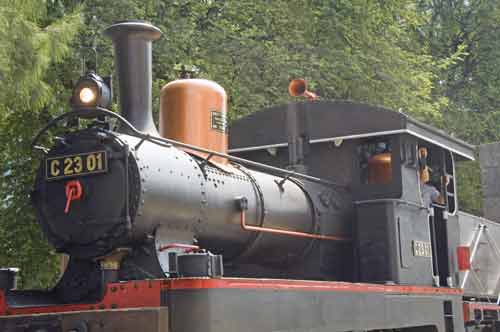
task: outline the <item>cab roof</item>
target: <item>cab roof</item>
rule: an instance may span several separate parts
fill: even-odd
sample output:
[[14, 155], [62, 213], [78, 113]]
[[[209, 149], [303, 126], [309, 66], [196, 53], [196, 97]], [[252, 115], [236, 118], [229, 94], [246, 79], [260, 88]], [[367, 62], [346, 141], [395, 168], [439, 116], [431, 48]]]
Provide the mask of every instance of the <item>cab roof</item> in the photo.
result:
[[450, 151], [462, 159], [469, 160], [474, 160], [475, 147], [440, 130], [416, 120], [403, 113], [393, 111], [380, 107], [346, 101], [316, 101], [312, 102], [293, 103], [274, 107], [248, 115], [233, 122], [229, 130], [229, 153], [266, 149], [273, 147], [288, 147], [287, 123], [290, 127], [290, 118], [287, 113], [296, 111], [296, 119], [301, 122], [307, 133], [311, 144], [334, 141], [388, 135], [407, 134]]

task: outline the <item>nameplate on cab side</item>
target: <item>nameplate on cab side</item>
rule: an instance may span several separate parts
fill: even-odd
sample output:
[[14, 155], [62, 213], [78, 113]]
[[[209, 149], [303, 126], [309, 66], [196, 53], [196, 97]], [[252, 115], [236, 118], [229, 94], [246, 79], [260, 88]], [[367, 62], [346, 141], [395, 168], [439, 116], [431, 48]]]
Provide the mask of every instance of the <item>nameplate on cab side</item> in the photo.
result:
[[432, 257], [432, 249], [431, 244], [432, 243], [423, 241], [413, 240], [412, 242], [413, 252], [414, 256], [421, 257]]

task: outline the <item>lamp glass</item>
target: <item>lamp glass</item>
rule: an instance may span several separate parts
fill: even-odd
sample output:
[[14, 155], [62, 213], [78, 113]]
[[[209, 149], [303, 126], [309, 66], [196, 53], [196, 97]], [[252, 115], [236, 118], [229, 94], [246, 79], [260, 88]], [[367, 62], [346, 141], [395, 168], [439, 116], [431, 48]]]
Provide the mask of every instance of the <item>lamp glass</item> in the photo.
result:
[[89, 87], [85, 87], [81, 89], [79, 95], [80, 101], [84, 103], [90, 103], [94, 101], [96, 97], [96, 95], [94, 91], [90, 88]]

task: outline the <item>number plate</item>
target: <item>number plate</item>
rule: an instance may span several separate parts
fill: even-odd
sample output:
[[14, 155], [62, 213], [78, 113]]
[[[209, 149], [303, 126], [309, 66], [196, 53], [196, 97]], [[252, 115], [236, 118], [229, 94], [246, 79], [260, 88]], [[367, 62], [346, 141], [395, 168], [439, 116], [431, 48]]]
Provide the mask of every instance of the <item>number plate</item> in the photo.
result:
[[48, 158], [46, 160], [46, 180], [53, 180], [71, 177], [90, 175], [107, 172], [108, 168], [106, 151], [99, 151], [95, 152], [92, 152]]
[[432, 252], [431, 243], [429, 242], [413, 240], [413, 252], [414, 256], [421, 257], [432, 257]]

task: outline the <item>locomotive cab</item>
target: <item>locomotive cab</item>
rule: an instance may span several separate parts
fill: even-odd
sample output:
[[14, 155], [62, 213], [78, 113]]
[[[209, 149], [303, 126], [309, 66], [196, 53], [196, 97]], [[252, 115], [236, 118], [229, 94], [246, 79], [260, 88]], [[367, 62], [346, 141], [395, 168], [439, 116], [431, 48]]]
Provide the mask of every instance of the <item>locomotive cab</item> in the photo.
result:
[[[414, 284], [452, 286], [457, 282], [452, 271], [454, 263], [449, 261], [450, 241], [447, 229], [448, 225], [452, 226], [457, 209], [457, 201], [455, 185], [454, 155], [448, 142], [432, 142], [425, 136], [416, 137], [413, 133], [406, 132], [401, 134], [377, 136], [359, 140], [354, 169], [359, 175], [354, 183], [354, 194], [356, 198], [357, 234], [360, 262], [360, 277], [361, 281], [392, 282], [407, 284]], [[466, 156], [457, 156], [462, 159]]]

